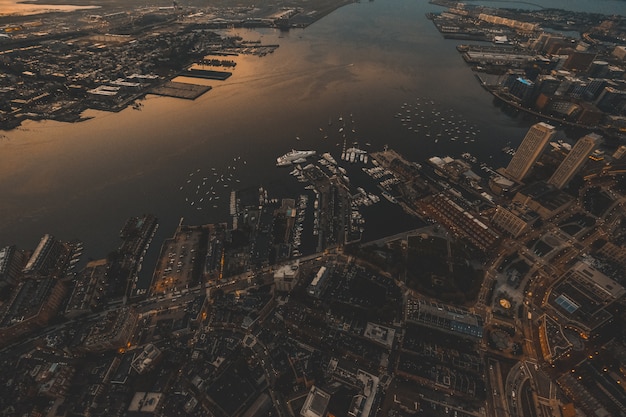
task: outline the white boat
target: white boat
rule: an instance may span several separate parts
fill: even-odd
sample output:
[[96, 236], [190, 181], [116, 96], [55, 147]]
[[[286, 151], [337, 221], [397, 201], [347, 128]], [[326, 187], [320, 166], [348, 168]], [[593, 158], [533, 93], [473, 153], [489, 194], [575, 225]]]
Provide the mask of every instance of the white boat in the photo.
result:
[[287, 166], [291, 165], [295, 163], [300, 163], [304, 162], [307, 158], [312, 156], [316, 154], [316, 151], [308, 150], [296, 150], [294, 149], [286, 154], [281, 156], [277, 158], [276, 163], [277, 166]]
[[337, 163], [335, 159], [333, 158], [331, 154], [327, 152], [322, 155], [324, 159], [331, 163], [331, 164], [336, 165]]
[[394, 197], [387, 192], [385, 191], [383, 191], [382, 194], [382, 196], [392, 203], [397, 204], [398, 202]]

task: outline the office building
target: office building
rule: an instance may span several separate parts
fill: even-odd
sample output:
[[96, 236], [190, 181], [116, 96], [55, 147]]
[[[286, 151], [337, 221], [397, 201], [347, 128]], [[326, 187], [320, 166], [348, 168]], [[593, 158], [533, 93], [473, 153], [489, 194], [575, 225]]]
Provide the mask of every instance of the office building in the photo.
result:
[[596, 134], [589, 134], [578, 140], [577, 142], [557, 169], [548, 181], [548, 183], [559, 189], [563, 189], [580, 169], [589, 156], [598, 145], [602, 138]]
[[529, 130], [506, 169], [506, 173], [513, 179], [517, 181], [522, 181], [526, 176], [532, 167], [538, 159], [546, 146], [556, 133], [555, 128], [548, 124], [541, 122], [532, 126]]

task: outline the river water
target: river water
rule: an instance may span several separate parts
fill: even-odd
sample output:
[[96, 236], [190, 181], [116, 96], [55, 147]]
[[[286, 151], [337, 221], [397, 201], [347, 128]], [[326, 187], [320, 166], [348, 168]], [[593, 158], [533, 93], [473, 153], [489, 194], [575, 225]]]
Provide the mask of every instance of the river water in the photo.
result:
[[[139, 111], [130, 108], [119, 113], [88, 111], [91, 120], [76, 124], [49, 122], [28, 122], [16, 130], [5, 132], [0, 144], [0, 245], [17, 244], [19, 248], [33, 248], [45, 232], [64, 240], [76, 238], [84, 240], [86, 256], [100, 258], [119, 245], [118, 232], [128, 216], [151, 212], [159, 218], [161, 226], [156, 242], [172, 234], [181, 216], [188, 225], [225, 221], [228, 217], [228, 190], [264, 185], [278, 197], [289, 195], [294, 182], [285, 170], [274, 167], [276, 157], [294, 148], [340, 153], [340, 141], [333, 132], [326, 140], [319, 130], [330, 131], [329, 121], [337, 121], [339, 116], [352, 120], [355, 140], [372, 150], [380, 150], [386, 144], [419, 163], [433, 155], [457, 156], [466, 151], [495, 167], [507, 164], [509, 157], [499, 150], [507, 144], [516, 146], [534, 120], [509, 116], [494, 104], [492, 96], [482, 89], [455, 49], [457, 41], [443, 39], [424, 13], [442, 10], [423, 1], [387, 0], [352, 4], [338, 10], [304, 30], [293, 30], [287, 33], [270, 30], [238, 32], [245, 38], [281, 46], [271, 55], [241, 57], [232, 77], [224, 82], [211, 82], [213, 89], [195, 101], [148, 96]], [[434, 129], [436, 112], [464, 121], [463, 138], [434, 140], [436, 132], [410, 130], [396, 117], [406, 103], [413, 107], [417, 101], [428, 107], [430, 129]], [[188, 203], [190, 174], [209, 176], [214, 172], [228, 175], [234, 180], [221, 190], [221, 200], [200, 210]], [[378, 213], [375, 219], [368, 219], [368, 227], [380, 235], [400, 229], [407, 222], [406, 218]]]

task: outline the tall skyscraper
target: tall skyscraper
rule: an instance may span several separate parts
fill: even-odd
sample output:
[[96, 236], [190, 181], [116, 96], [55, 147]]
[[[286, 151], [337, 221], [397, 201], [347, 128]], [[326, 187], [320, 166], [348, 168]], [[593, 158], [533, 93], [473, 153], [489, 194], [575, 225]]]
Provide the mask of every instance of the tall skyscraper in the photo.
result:
[[566, 186], [574, 175], [578, 172], [594, 149], [600, 144], [602, 137], [593, 133], [587, 135], [580, 139], [578, 141], [572, 148], [566, 157], [553, 174], [548, 181], [548, 184], [554, 185], [556, 188], [561, 189]]
[[520, 181], [524, 178], [540, 156], [548, 143], [556, 133], [554, 126], [541, 122], [532, 126], [529, 130], [506, 169], [507, 174], [514, 180]]

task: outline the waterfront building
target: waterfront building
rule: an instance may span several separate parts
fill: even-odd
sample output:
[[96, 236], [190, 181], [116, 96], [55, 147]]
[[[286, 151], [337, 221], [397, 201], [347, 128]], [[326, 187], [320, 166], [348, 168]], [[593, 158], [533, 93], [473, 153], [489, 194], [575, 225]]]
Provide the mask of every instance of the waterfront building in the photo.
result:
[[539, 26], [537, 23], [533, 23], [520, 21], [512, 19], [502, 17], [495, 15], [491, 15], [484, 13], [479, 13], [478, 19], [492, 24], [504, 26], [509, 27], [515, 29], [519, 31], [531, 33], [537, 30]]
[[495, 175], [490, 178], [489, 183], [489, 187], [492, 192], [500, 196], [509, 191], [515, 184], [515, 183], [500, 175]]
[[40, 242], [27, 263], [23, 271], [27, 275], [35, 275], [44, 276], [52, 273], [57, 264], [59, 257], [63, 254], [65, 247], [51, 235], [47, 234], [42, 237]]
[[569, 101], [557, 100], [551, 100], [549, 107], [549, 113], [556, 114], [565, 119], [573, 119], [579, 113], [581, 109], [579, 105]]
[[578, 171], [582, 168], [588, 157], [599, 144], [602, 139], [598, 134], [589, 134], [578, 140], [564, 160], [553, 174], [548, 181], [548, 184], [552, 185], [558, 189], [564, 188]]
[[540, 122], [532, 126], [529, 130], [506, 169], [506, 173], [513, 179], [521, 182], [526, 176], [532, 167], [538, 159], [546, 146], [556, 133], [556, 129], [552, 126], [544, 122]]
[[522, 104], [528, 104], [532, 97], [534, 93], [535, 88], [535, 84], [530, 80], [524, 77], [516, 77], [512, 82], [509, 87], [509, 94], [514, 97], [518, 99]]
[[22, 271], [24, 261], [24, 257], [23, 253], [17, 250], [15, 246], [6, 246], [0, 250], [0, 287], [8, 285], [15, 285]]

